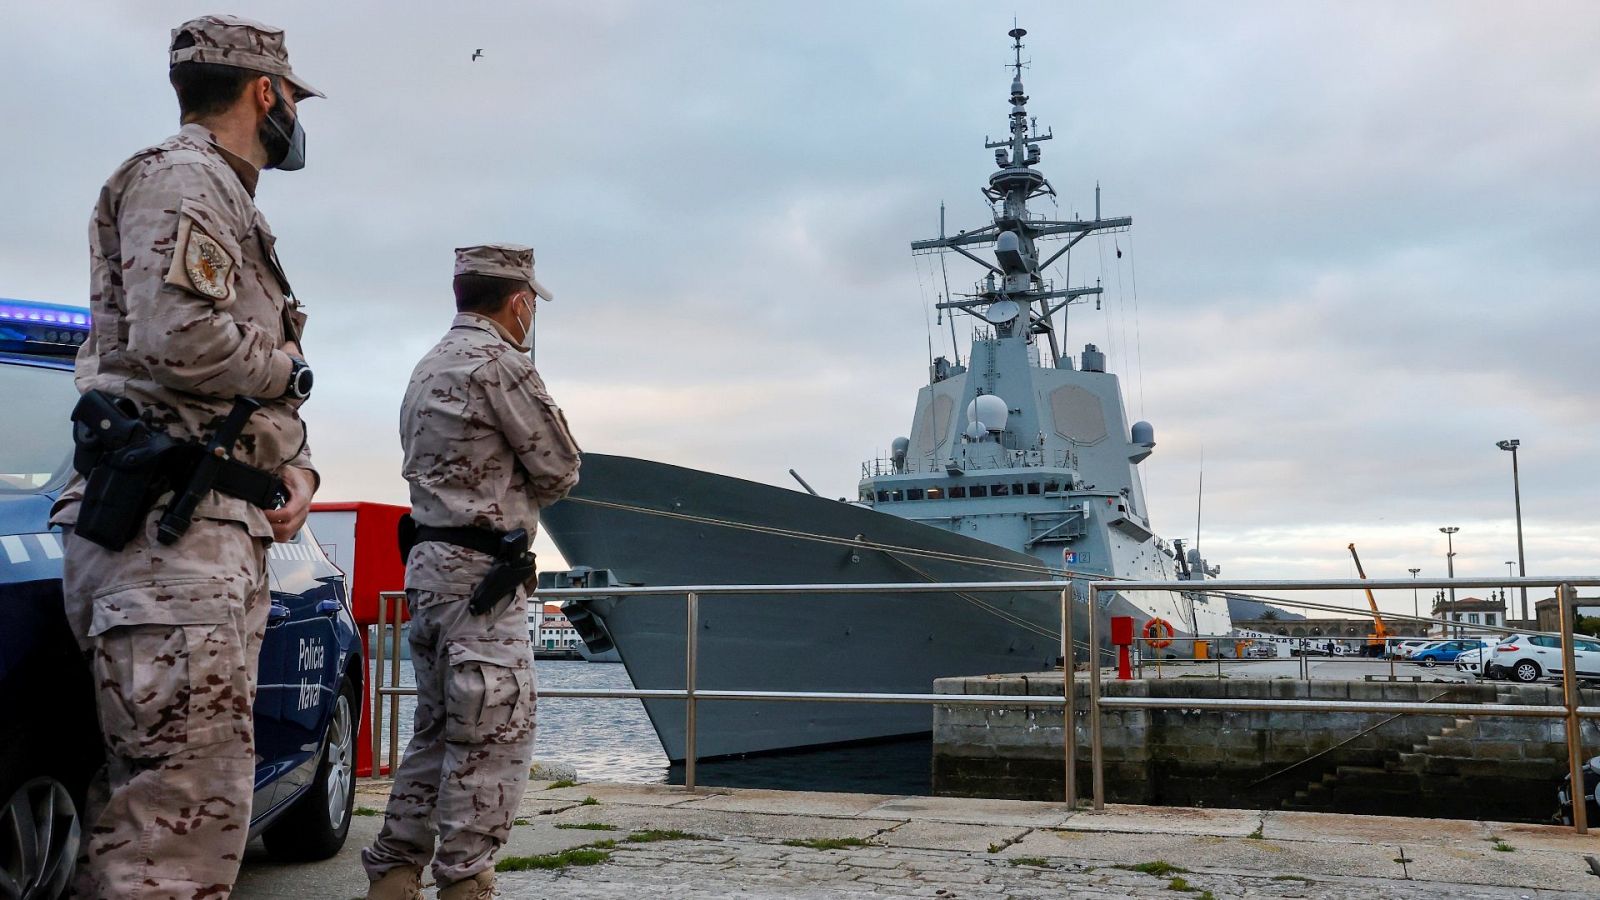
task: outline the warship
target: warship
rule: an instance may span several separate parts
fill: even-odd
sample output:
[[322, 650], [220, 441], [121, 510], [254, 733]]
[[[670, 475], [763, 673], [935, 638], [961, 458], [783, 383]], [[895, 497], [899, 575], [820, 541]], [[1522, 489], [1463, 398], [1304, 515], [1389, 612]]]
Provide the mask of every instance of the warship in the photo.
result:
[[[911, 243], [913, 254], [955, 254], [982, 269], [970, 293], [942, 296], [939, 315], [971, 317], [975, 328], [966, 359], [933, 358], [906, 437], [893, 439], [889, 456], [863, 463], [856, 500], [834, 500], [804, 492], [636, 458], [586, 452], [579, 484], [569, 497], [545, 510], [541, 521], [573, 570], [544, 574], [541, 586], [933, 583], [1060, 580], [1071, 591], [1078, 659], [1087, 659], [1087, 579], [1198, 580], [1217, 573], [1195, 552], [1154, 533], [1139, 468], [1156, 446], [1151, 425], [1127, 420], [1119, 380], [1093, 343], [1076, 356], [1062, 352], [1070, 306], [1099, 299], [1100, 285], [1076, 287], [1046, 277], [1051, 265], [1086, 237], [1128, 231], [1132, 218], [1100, 216], [1097, 186], [1095, 218], [1055, 219], [1030, 211], [1029, 203], [1056, 192], [1038, 167], [1045, 140], [1027, 111], [1021, 27], [1013, 29], [1007, 136], [985, 143], [997, 166], [982, 189], [993, 213], [989, 225], [951, 235], [940, 236]], [[1060, 591], [855, 593], [844, 591], [800, 595], [704, 595], [700, 598], [697, 690], [926, 693], [939, 677], [1060, 668]], [[844, 744], [928, 733], [932, 712], [924, 706], [775, 701], [699, 701], [697, 757], [712, 758]], [[616, 595], [567, 600], [563, 608], [593, 653], [615, 649], [639, 689], [682, 689], [685, 684], [685, 615], [681, 598]], [[1186, 638], [1231, 631], [1226, 599], [1181, 590], [1103, 594], [1095, 615], [1166, 621], [1179, 639], [1168, 652], [1187, 654]], [[683, 701], [646, 700], [646, 709], [669, 759], [681, 761], [685, 753]]]

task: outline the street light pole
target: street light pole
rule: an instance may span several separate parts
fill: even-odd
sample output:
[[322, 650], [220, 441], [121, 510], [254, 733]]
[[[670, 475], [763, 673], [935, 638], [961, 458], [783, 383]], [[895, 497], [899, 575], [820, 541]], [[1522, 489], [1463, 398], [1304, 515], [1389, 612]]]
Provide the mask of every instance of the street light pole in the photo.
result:
[[[1453, 580], [1453, 559], [1455, 555], [1453, 548], [1453, 535], [1459, 532], [1459, 527], [1453, 526], [1448, 526], [1438, 529], [1447, 536], [1447, 577]], [[1449, 589], [1449, 606], [1447, 610], [1447, 616], [1455, 613], [1456, 599], [1455, 589], [1453, 585]], [[1444, 635], [1448, 636], [1448, 627], [1446, 627]]]
[[[1512, 454], [1518, 552], [1519, 575], [1526, 576], [1521, 508], [1520, 503], [1520, 482], [1517, 452], [1520, 442], [1517, 438], [1497, 441], [1497, 447]], [[1520, 587], [1522, 619], [1526, 621], [1529, 617], [1527, 587]]]
[[[1419, 613], [1417, 589], [1414, 585], [1413, 592], [1413, 614], [1414, 620], [1420, 617]], [[1420, 568], [1409, 568], [1408, 570], [1413, 576], [1414, 582], [1421, 570]], [[1413, 622], [1414, 627], [1417, 623]]]

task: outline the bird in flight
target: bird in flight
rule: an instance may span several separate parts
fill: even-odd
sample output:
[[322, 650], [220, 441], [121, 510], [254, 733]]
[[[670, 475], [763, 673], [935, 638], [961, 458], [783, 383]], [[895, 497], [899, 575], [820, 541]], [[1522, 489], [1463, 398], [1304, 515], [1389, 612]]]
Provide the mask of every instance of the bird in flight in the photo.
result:
[[471, 58], [472, 61], [476, 61], [483, 56], [483, 51], [481, 48], [475, 50]]

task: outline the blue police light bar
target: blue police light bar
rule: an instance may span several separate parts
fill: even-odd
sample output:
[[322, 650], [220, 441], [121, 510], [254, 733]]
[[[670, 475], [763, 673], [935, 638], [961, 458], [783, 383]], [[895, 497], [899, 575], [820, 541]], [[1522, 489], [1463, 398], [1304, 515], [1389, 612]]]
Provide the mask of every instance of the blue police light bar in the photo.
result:
[[88, 310], [82, 307], [0, 298], [0, 349], [32, 354], [60, 355], [73, 353], [87, 339], [91, 322]]
[[88, 331], [90, 324], [88, 310], [83, 307], [0, 298], [0, 322], [9, 322], [53, 325], [70, 329]]

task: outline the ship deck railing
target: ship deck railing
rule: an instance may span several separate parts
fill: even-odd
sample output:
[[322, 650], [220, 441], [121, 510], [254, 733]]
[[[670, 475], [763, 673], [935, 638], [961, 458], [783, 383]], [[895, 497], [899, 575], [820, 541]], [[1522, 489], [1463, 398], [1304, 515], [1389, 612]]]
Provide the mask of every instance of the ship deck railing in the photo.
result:
[[[1116, 593], [1171, 592], [1240, 593], [1284, 606], [1376, 617], [1371, 609], [1261, 595], [1266, 591], [1409, 591], [1420, 589], [1554, 588], [1560, 629], [1553, 632], [1505, 626], [1475, 626], [1490, 633], [1544, 635], [1559, 638], [1562, 656], [1562, 705], [1442, 703], [1304, 699], [1258, 699], [1104, 696], [1101, 688], [1102, 668], [1112, 661], [1110, 648], [1101, 647], [1101, 615], [1088, 615], [1087, 647], [1094, 656], [1088, 667], [1088, 723], [1090, 734], [1091, 804], [1096, 811], [1105, 808], [1103, 712], [1121, 709], [1370, 714], [1563, 719], [1571, 785], [1584, 785], [1581, 722], [1600, 718], [1600, 706], [1581, 706], [1574, 656], [1575, 588], [1600, 586], [1600, 576], [1489, 578], [1157, 581], [1103, 580], [1086, 582], [1086, 591], [1064, 581], [966, 582], [853, 584], [723, 584], [551, 589], [536, 593], [543, 602], [596, 597], [683, 598], [685, 614], [685, 689], [542, 689], [544, 699], [620, 699], [684, 701], [685, 724], [684, 789], [695, 792], [699, 701], [761, 701], [1061, 708], [1064, 724], [1077, 721], [1076, 675], [1064, 678], [1061, 695], [960, 695], [932, 693], [712, 690], [698, 688], [700, 598], [727, 595], [754, 596], [844, 594], [861, 597], [913, 592], [995, 593], [999, 592], [1048, 593], [1059, 596], [1061, 660], [1074, 659], [1073, 611], [1077, 605], [1103, 611], [1102, 598]], [[400, 630], [384, 625], [400, 621], [404, 592], [383, 592], [379, 596], [373, 689], [373, 771], [379, 773], [384, 701], [388, 700], [390, 721], [398, 717], [399, 698], [417, 692], [399, 685]], [[1072, 809], [1078, 806], [1076, 727], [1063, 727], [1064, 800]], [[1383, 619], [1458, 628], [1460, 622], [1384, 612]], [[1587, 805], [1580, 799], [1571, 805], [1575, 832], [1587, 834]], [[390, 728], [388, 762], [391, 772], [398, 761], [398, 728]], [[391, 666], [386, 685], [384, 669], [386, 658]]]
[[[972, 473], [1014, 469], [1051, 468], [1077, 472], [1080, 461], [1075, 450], [1045, 450], [1037, 448], [1021, 449], [1006, 447], [1002, 456], [985, 459], [965, 459], [958, 462], [961, 471]], [[893, 458], [874, 458], [863, 461], [861, 467], [861, 479], [901, 475], [932, 475], [944, 477], [950, 474], [951, 458], [944, 457], [938, 459], [920, 458], [916, 459], [906, 458], [898, 468]]]

